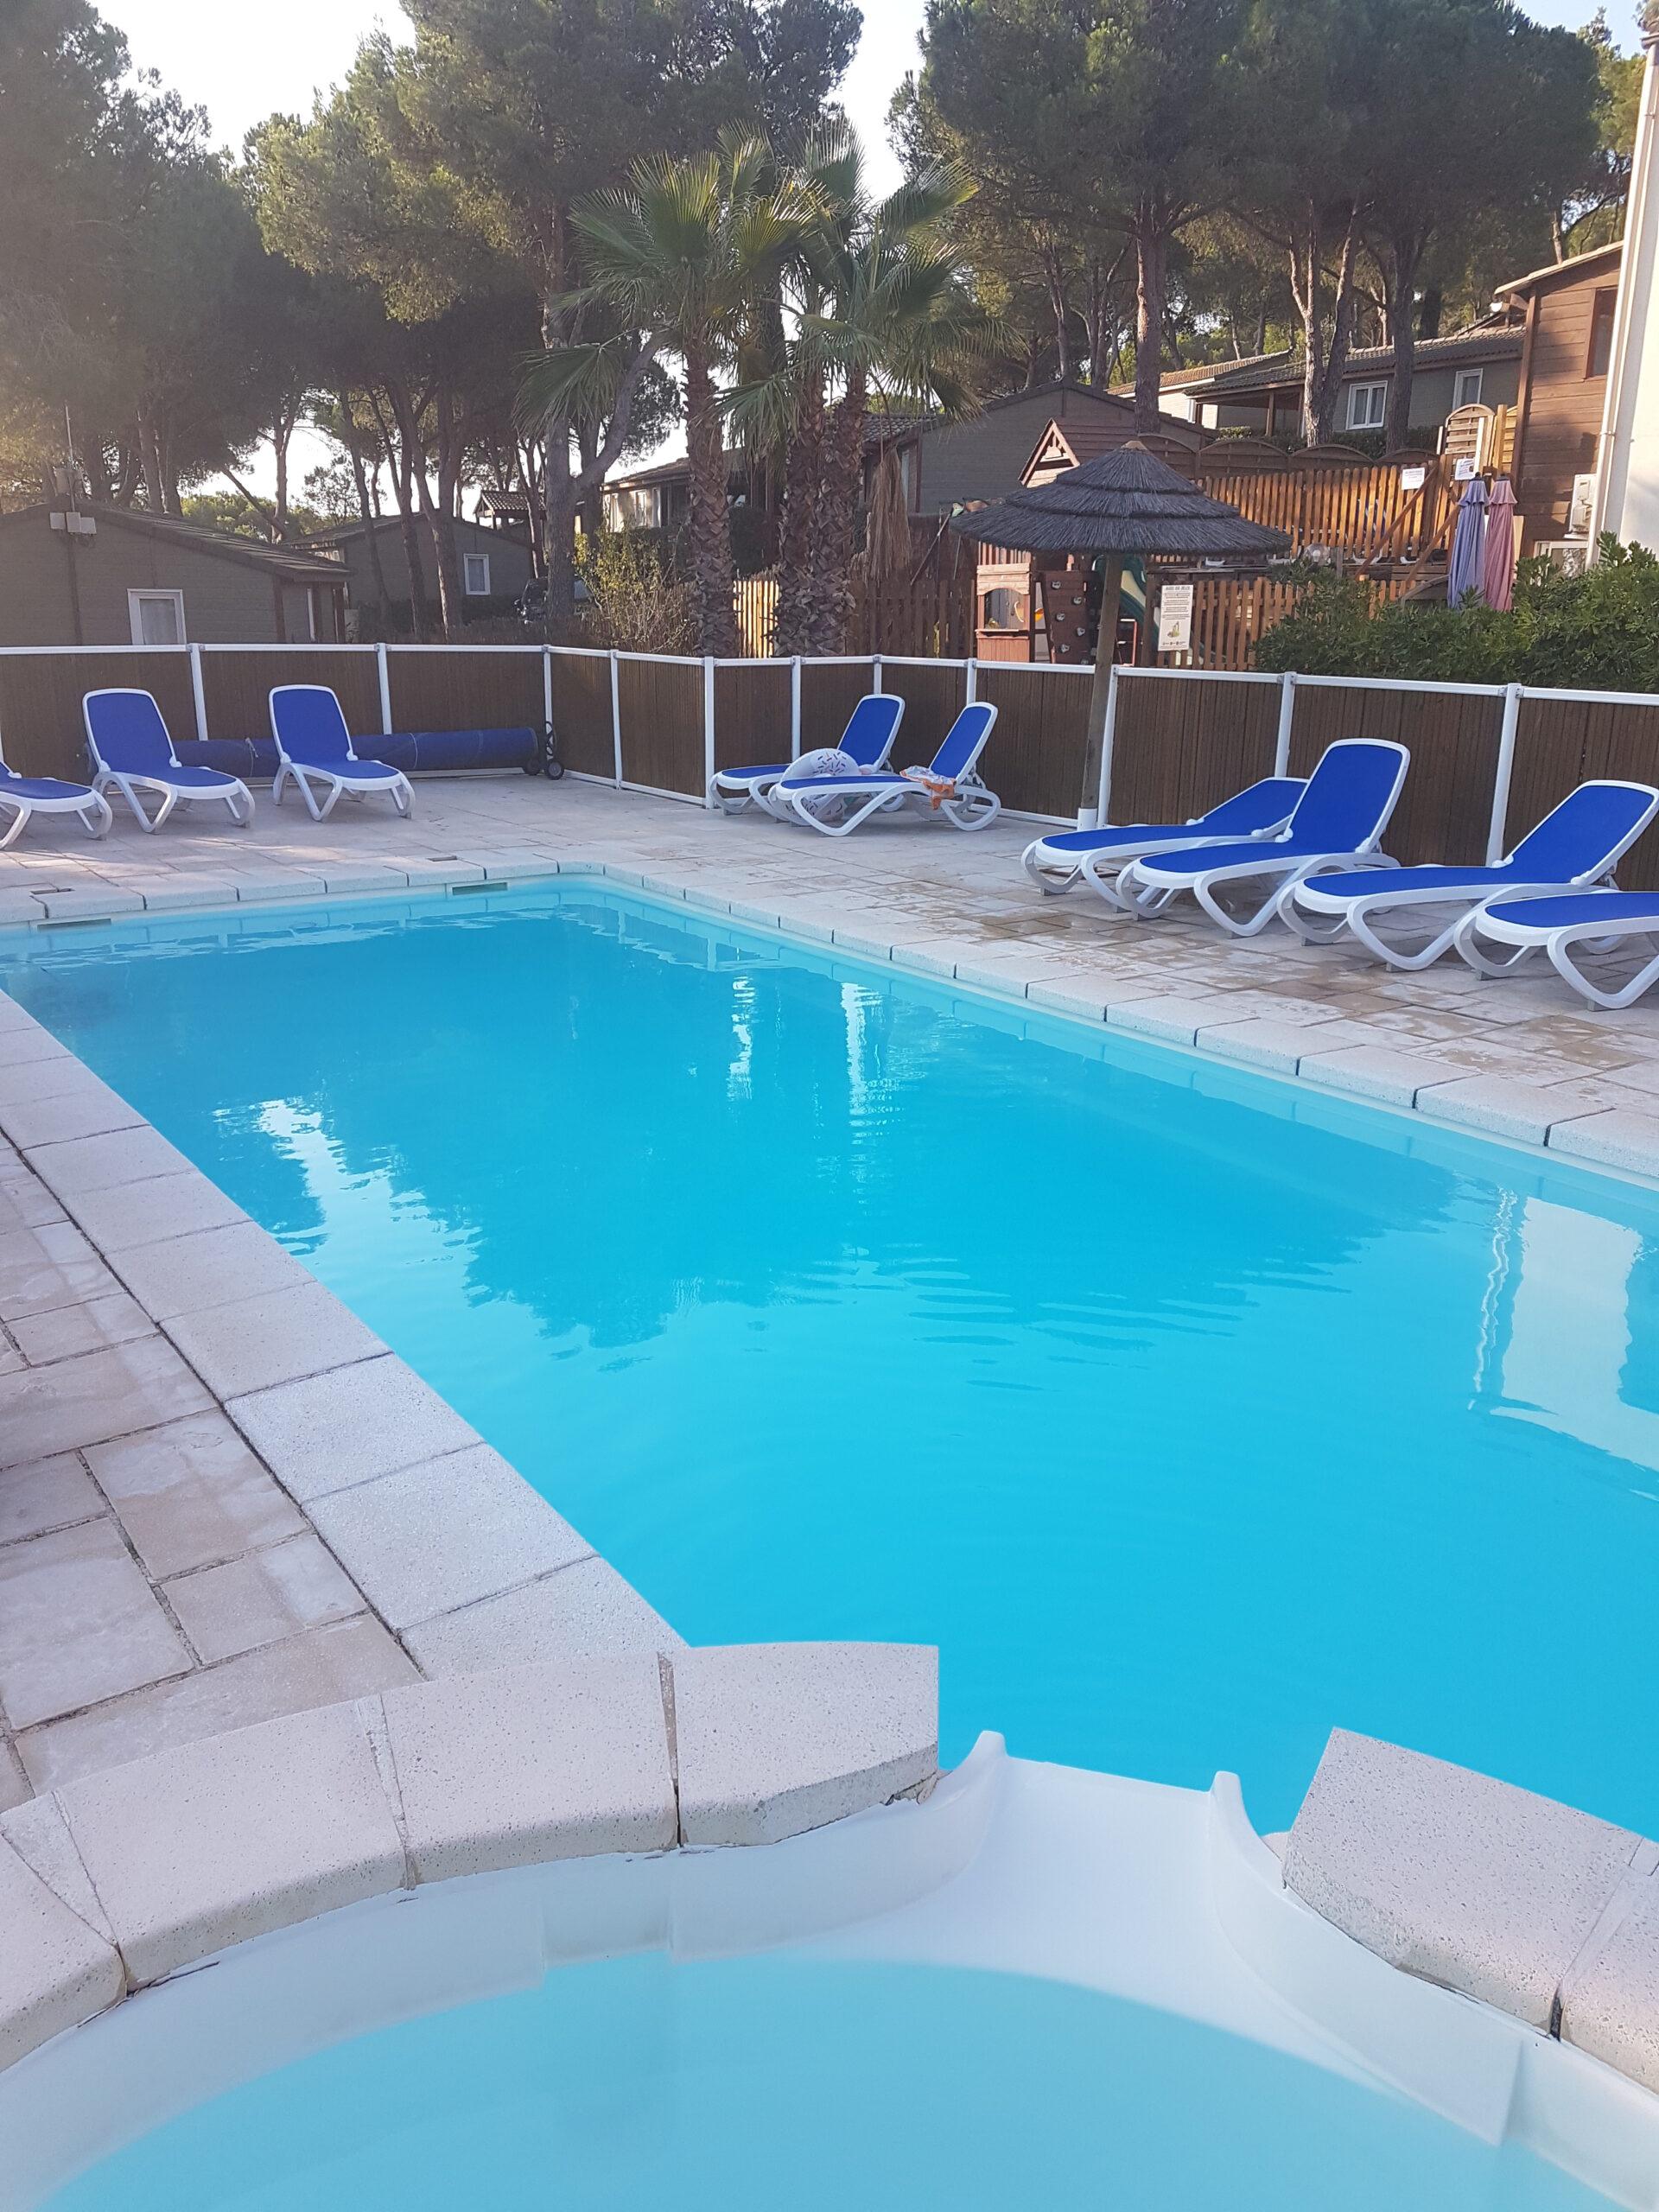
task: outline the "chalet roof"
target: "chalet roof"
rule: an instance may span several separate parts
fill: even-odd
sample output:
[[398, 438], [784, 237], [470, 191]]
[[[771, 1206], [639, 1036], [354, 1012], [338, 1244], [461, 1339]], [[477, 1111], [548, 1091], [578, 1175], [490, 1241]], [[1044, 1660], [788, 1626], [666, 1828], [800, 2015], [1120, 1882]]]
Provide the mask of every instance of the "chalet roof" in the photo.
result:
[[[1198, 372], [1179, 372], [1182, 390], [1218, 398], [1229, 394], [1300, 388], [1303, 372], [1301, 357], [1287, 350], [1234, 363], [1214, 364]], [[1525, 340], [1522, 329], [1509, 322], [1480, 323], [1440, 338], [1415, 340], [1412, 354], [1415, 368], [1466, 366], [1520, 357]], [[1393, 368], [1392, 347], [1354, 348], [1348, 355], [1343, 371], [1344, 382], [1389, 375]]]
[[1535, 291], [1551, 289], [1559, 283], [1574, 281], [1605, 271], [1611, 276], [1622, 263], [1623, 240], [1557, 263], [1548, 264], [1498, 287], [1497, 296], [1500, 301], [1524, 301]]
[[1025, 550], [1090, 553], [1260, 557], [1288, 552], [1291, 541], [1286, 533], [1247, 521], [1229, 504], [1210, 497], [1134, 439], [1038, 486], [1021, 486], [1004, 502], [954, 517], [951, 527], [983, 543]]
[[[1135, 435], [1132, 421], [1127, 426], [1121, 418], [1055, 418], [1047, 423], [1021, 472], [1020, 483], [1028, 483], [1032, 474], [1052, 445], [1060, 445], [1071, 455], [1073, 464], [1080, 464], [1120, 448]], [[1158, 451], [1179, 446], [1195, 456], [1204, 442], [1204, 434], [1194, 425], [1175, 418], [1165, 418], [1172, 423], [1174, 435], [1151, 432], [1148, 450]], [[1148, 440], [1144, 436], [1138, 441], [1145, 446]]]
[[[346, 582], [338, 565], [295, 546], [271, 545], [185, 518], [160, 515], [98, 503], [82, 502], [81, 512], [95, 518], [100, 527], [110, 525], [260, 571], [289, 583], [326, 583], [340, 588]], [[41, 503], [0, 516], [0, 528], [27, 526], [48, 529], [50, 509]]]

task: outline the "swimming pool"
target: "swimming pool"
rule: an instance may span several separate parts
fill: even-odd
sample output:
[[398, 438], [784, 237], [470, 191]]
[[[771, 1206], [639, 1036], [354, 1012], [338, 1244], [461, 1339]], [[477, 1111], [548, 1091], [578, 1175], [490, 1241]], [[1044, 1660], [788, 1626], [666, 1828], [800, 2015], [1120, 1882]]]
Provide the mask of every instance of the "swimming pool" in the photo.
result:
[[1198, 1785], [1234, 1766], [1261, 1827], [1288, 1820], [1334, 1721], [1477, 1766], [1653, 1833], [1659, 1779], [1646, 1677], [1659, 1539], [1659, 1334], [1654, 1312], [1659, 1200], [1643, 1190], [1075, 1024], [1036, 1018], [576, 878], [549, 887], [6, 935], [0, 980], [308, 1264], [476, 1425], [690, 1641], [897, 1637], [942, 1646], [946, 1758], [991, 1726], [1023, 1753]]
[[56, 2212], [282, 2212], [301, 2204], [375, 2212], [451, 2212], [455, 2206], [626, 2208], [672, 2203], [688, 2212], [724, 2212], [734, 2205], [995, 2209], [1033, 2202], [1058, 2212], [1121, 2203], [1149, 2212], [1226, 2205], [1231, 2212], [1586, 2212], [1609, 2201], [1511, 2145], [1492, 2148], [1417, 2107], [1247, 2040], [1115, 1997], [1047, 1981], [931, 1967], [813, 1961], [786, 1955], [686, 1965], [652, 1954], [558, 1968], [533, 1987], [378, 2030], [243, 2084], [117, 2152], [50, 2198]]

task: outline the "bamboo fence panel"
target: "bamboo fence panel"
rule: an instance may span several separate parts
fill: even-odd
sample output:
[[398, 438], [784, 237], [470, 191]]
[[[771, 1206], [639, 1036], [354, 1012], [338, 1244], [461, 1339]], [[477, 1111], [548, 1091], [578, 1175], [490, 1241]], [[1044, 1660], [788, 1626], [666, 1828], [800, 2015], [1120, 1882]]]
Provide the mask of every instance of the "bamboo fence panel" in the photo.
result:
[[1297, 686], [1291, 734], [1290, 772], [1307, 775], [1329, 742], [1365, 737], [1401, 741], [1412, 756], [1404, 789], [1382, 842], [1382, 849], [1403, 863], [1479, 864], [1484, 861], [1495, 787], [1503, 702], [1501, 696], [1306, 684]]
[[404, 733], [489, 728], [541, 728], [544, 718], [543, 657], [539, 649], [480, 651], [468, 648], [422, 647], [387, 651], [387, 674], [393, 729]]
[[759, 665], [717, 665], [715, 678], [715, 766], [720, 769], [769, 765], [787, 761], [791, 756], [791, 664], [782, 661]]
[[984, 779], [1009, 809], [1073, 820], [1081, 804], [1093, 805], [1096, 794], [1083, 795], [1081, 785], [1090, 682], [1087, 672], [1067, 673], [1039, 666], [982, 663], [975, 669], [976, 696], [997, 706], [999, 716], [981, 764]]
[[703, 717], [703, 672], [701, 664], [618, 658], [618, 701], [624, 781], [653, 789], [701, 796], [706, 788]]
[[[1503, 843], [1510, 849], [1563, 797], [1586, 778], [1608, 778], [1659, 783], [1659, 698], [1650, 702], [1542, 696], [1522, 697]], [[1621, 863], [1617, 875], [1620, 887], [1636, 891], [1659, 888], [1659, 829], [1649, 830]]]
[[858, 700], [875, 688], [874, 662], [870, 658], [856, 658], [844, 660], [803, 662], [801, 672], [801, 750], [804, 753], [837, 746]]
[[200, 659], [207, 722], [213, 738], [270, 739], [269, 692], [280, 685], [322, 685], [335, 692], [353, 738], [377, 738], [384, 733], [377, 657], [372, 649], [226, 648], [202, 648]]
[[1281, 694], [1277, 684], [1209, 681], [1197, 675], [1182, 681], [1120, 678], [1112, 756], [1109, 814], [1115, 823], [1181, 823], [1273, 771]]
[[614, 775], [615, 747], [613, 721], [610, 658], [608, 653], [574, 654], [562, 652], [552, 655], [553, 721], [560, 760], [575, 772], [610, 779]]
[[175, 743], [196, 738], [197, 726], [188, 654], [184, 651], [134, 651], [130, 652], [0, 654], [0, 743], [7, 765], [18, 773], [84, 782], [89, 772], [82, 708], [83, 694], [93, 689], [137, 688], [154, 694]]

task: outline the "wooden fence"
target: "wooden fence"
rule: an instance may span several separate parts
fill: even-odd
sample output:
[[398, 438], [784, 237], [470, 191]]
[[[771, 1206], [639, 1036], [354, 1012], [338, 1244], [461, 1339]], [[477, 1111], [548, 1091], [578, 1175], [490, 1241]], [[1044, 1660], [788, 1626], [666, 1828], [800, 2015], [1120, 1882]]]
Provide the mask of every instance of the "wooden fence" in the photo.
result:
[[[999, 708], [982, 772], [1012, 816], [1071, 822], [1103, 799], [1109, 819], [1183, 821], [1261, 774], [1307, 772], [1329, 741], [1358, 734], [1399, 739], [1411, 749], [1411, 767], [1386, 849], [1402, 861], [1478, 861], [1506, 851], [1566, 792], [1587, 776], [1659, 781], [1659, 696], [1163, 669], [1118, 669], [1114, 680], [1103, 791], [1081, 790], [1090, 669], [887, 656], [734, 662], [533, 647], [308, 646], [0, 649], [0, 750], [20, 772], [78, 778], [86, 772], [80, 702], [88, 689], [137, 684], [156, 694], [176, 739], [264, 736], [266, 690], [276, 680], [327, 682], [338, 691], [354, 734], [518, 727], [551, 717], [566, 768], [577, 776], [700, 802], [714, 767], [783, 759], [836, 741], [859, 696], [882, 689], [907, 702], [898, 752], [901, 763], [925, 761], [963, 703], [980, 697]], [[1632, 888], [1659, 888], [1659, 832], [1649, 832], [1623, 865], [1619, 880]]]
[[[860, 569], [855, 574], [850, 638], [865, 652], [926, 658], [966, 656], [975, 643], [976, 550], [972, 541], [934, 519], [912, 518], [910, 560], [889, 574], [872, 579]], [[773, 651], [779, 583], [773, 572], [739, 579], [734, 586], [734, 602], [741, 650], [747, 658], [766, 658]]]

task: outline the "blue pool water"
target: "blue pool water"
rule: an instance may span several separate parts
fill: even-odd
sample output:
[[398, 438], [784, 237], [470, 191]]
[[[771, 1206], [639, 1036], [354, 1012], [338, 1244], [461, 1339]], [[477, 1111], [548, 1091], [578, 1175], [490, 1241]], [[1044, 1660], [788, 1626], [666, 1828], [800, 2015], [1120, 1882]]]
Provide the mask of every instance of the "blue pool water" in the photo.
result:
[[1064, 1985], [937, 1968], [811, 1964], [780, 1957], [686, 1966], [652, 1955], [556, 1970], [537, 1987], [392, 2027], [307, 2058], [217, 2098], [101, 2163], [52, 2198], [53, 2212], [288, 2212], [302, 2206], [365, 2212], [540, 2212], [790, 2207], [790, 2212], [1001, 2212], [1027, 2204], [1051, 2212], [1587, 2212], [1607, 2201], [1513, 2147], [1496, 2151], [1424, 2112], [1217, 2031]]
[[1234, 1767], [1260, 1824], [1290, 1817], [1333, 1722], [1384, 1735], [1659, 1832], [1659, 1744], [1649, 1681], [1659, 1564], [1659, 1199], [1632, 1188], [1063, 1022], [1042, 1023], [575, 880], [562, 888], [6, 937], [0, 978], [420, 1370], [693, 1642], [848, 1636], [917, 1639], [942, 1647], [946, 1757], [994, 1726], [1020, 1751], [1196, 1785]]

